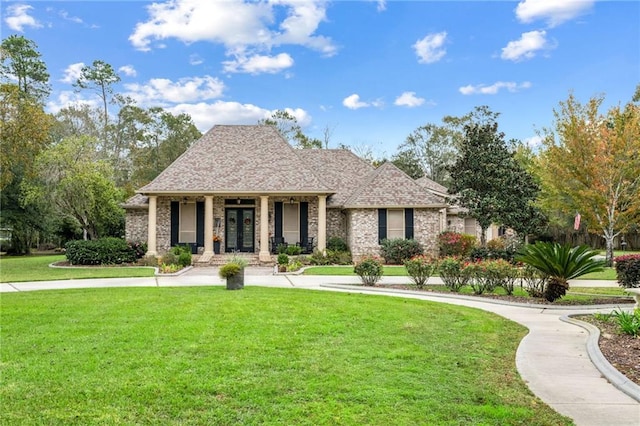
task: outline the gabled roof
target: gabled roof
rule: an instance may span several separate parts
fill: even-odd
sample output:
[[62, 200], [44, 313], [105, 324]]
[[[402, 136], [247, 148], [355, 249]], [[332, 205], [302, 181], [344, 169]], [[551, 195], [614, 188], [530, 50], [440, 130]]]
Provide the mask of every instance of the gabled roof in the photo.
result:
[[442, 198], [428, 192], [414, 180], [390, 162], [385, 162], [371, 173], [345, 201], [343, 205], [347, 208], [370, 207], [443, 207], [447, 206]]
[[181, 193], [319, 193], [330, 194], [334, 191], [323, 183], [298, 155], [297, 151], [286, 142], [275, 127], [263, 125], [217, 125], [210, 130], [151, 182], [137, 191], [142, 194]]
[[444, 186], [432, 180], [426, 176], [416, 179], [416, 182], [425, 188], [439, 195], [444, 196], [448, 194], [448, 189]]
[[327, 186], [337, 191], [327, 199], [327, 207], [343, 205], [346, 199], [356, 190], [375, 168], [368, 162], [359, 157], [349, 150], [341, 149], [304, 149], [299, 151], [300, 157], [308, 164], [309, 168], [317, 171], [317, 174]]

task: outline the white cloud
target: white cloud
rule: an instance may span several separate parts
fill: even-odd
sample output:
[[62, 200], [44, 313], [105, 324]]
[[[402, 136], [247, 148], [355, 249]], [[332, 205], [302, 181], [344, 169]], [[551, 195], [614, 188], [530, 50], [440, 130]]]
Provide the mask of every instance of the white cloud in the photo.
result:
[[189, 63], [192, 65], [199, 65], [203, 63], [204, 61], [202, 57], [200, 55], [196, 54], [191, 54], [189, 57]]
[[7, 16], [5, 17], [5, 21], [8, 27], [12, 30], [20, 32], [24, 32], [24, 27], [41, 28], [42, 26], [35, 18], [29, 15], [29, 11], [33, 9], [33, 7], [25, 4], [12, 4], [7, 7]]
[[151, 79], [145, 84], [136, 84], [138, 83], [125, 84], [124, 87], [129, 91], [124, 94], [143, 104], [158, 104], [194, 102], [218, 98], [221, 96], [225, 87], [223, 82], [218, 79], [207, 75], [203, 77], [180, 78], [176, 83], [168, 79], [159, 78]]
[[[175, 114], [186, 113], [190, 115], [198, 129], [203, 132], [208, 130], [216, 124], [255, 124], [260, 120], [271, 116], [274, 111], [262, 108], [252, 104], [243, 104], [236, 102], [217, 101], [213, 103], [181, 104], [164, 109]], [[305, 111], [301, 109], [297, 109], [285, 108], [286, 111], [295, 116], [301, 126], [304, 127], [310, 123], [311, 119], [310, 115]]]
[[319, 24], [326, 19], [326, 2], [322, 0], [311, 1], [283, 0], [260, 2], [233, 0], [222, 2], [205, 2], [197, 0], [176, 0], [165, 3], [153, 3], [147, 7], [149, 18], [146, 22], [137, 23], [134, 32], [130, 35], [129, 40], [135, 48], [145, 51], [151, 50], [152, 46], [157, 48], [162, 40], [174, 38], [186, 43], [205, 41], [225, 45], [227, 55], [233, 57], [239, 64], [244, 58], [269, 53], [272, 47], [282, 45], [301, 45], [318, 51], [327, 57], [335, 54], [337, 49], [330, 38], [316, 34]]
[[446, 41], [447, 32], [443, 32], [430, 34], [419, 40], [413, 45], [416, 54], [419, 58], [418, 63], [433, 63], [438, 61], [444, 57], [447, 51], [443, 47]]
[[404, 92], [395, 100], [394, 105], [398, 106], [415, 107], [419, 106], [425, 103], [425, 98], [420, 98], [416, 96], [415, 92]]
[[275, 56], [255, 55], [250, 57], [246, 57], [241, 55], [237, 56], [235, 60], [223, 62], [225, 72], [238, 73], [248, 73], [252, 74], [267, 73], [277, 73], [292, 66], [294, 62], [293, 58], [288, 53], [282, 53]]
[[64, 19], [75, 23], [82, 24], [83, 22], [83, 20], [81, 18], [73, 16], [69, 16], [69, 12], [63, 10], [59, 12], [59, 15]]
[[536, 148], [542, 144], [543, 138], [537, 135], [527, 138], [525, 138], [524, 141], [525, 144], [532, 148]]
[[532, 31], [523, 33], [519, 40], [509, 42], [506, 47], [502, 48], [501, 58], [506, 60], [519, 61], [525, 59], [530, 59], [534, 57], [537, 51], [550, 48], [549, 44], [546, 39], [546, 31], [542, 30], [543, 31]]
[[86, 65], [82, 62], [78, 62], [80, 63], [75, 63], [68, 66], [64, 71], [63, 78], [59, 81], [66, 83], [71, 84], [75, 83], [81, 74], [82, 67]]
[[96, 98], [84, 98], [82, 93], [78, 93], [74, 91], [61, 91], [56, 98], [47, 102], [46, 109], [49, 113], [56, 114], [62, 109], [71, 106], [88, 105], [93, 108], [101, 106], [99, 100]]
[[127, 76], [134, 77], [137, 75], [137, 71], [135, 69], [132, 65], [126, 65], [121, 67], [117, 70]]
[[524, 23], [528, 23], [539, 20], [546, 21], [550, 27], [554, 27], [562, 23], [577, 17], [589, 11], [596, 0], [524, 0], [519, 3], [515, 11], [518, 19]]
[[368, 107], [376, 107], [380, 108], [385, 104], [381, 99], [377, 99], [373, 101], [367, 102], [361, 101], [359, 94], [353, 94], [344, 99], [341, 104], [350, 109], [358, 109]]
[[382, 12], [386, 10], [386, 0], [377, 0], [377, 10], [378, 12]]
[[523, 89], [527, 89], [531, 87], [531, 83], [527, 81], [519, 84], [514, 82], [506, 82], [498, 81], [492, 85], [488, 86], [482, 84], [478, 85], [470, 85], [464, 86], [459, 88], [459, 92], [465, 95], [482, 94], [489, 95], [493, 95], [498, 93], [501, 89], [505, 89], [512, 93]]

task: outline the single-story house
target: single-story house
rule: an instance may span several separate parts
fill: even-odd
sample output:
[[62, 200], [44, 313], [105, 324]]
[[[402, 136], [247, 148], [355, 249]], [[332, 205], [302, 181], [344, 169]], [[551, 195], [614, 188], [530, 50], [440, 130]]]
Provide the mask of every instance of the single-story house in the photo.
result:
[[215, 240], [220, 242], [219, 253], [244, 252], [257, 254], [261, 262], [272, 262], [273, 245], [279, 243], [313, 245], [316, 250], [325, 250], [328, 238], [336, 236], [347, 242], [354, 258], [379, 253], [381, 240], [385, 238], [412, 238], [420, 242], [427, 251], [437, 254], [437, 235], [446, 229], [469, 231], [472, 225], [447, 203], [446, 188], [426, 178], [414, 180], [388, 161], [376, 168], [350, 151], [342, 149], [294, 149], [279, 133], [275, 127], [262, 125], [216, 125], [151, 182], [138, 190], [124, 205], [126, 212], [126, 236], [127, 240], [148, 241], [148, 255], [159, 255], [178, 244], [190, 244], [201, 256], [200, 261], [207, 261], [217, 254]]

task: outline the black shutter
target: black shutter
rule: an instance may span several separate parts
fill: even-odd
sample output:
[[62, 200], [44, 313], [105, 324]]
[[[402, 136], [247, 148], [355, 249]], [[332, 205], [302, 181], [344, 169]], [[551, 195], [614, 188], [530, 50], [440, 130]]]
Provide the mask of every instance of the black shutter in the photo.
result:
[[[196, 247], [204, 247], [204, 222], [205, 206], [205, 202], [200, 201], [196, 203]], [[197, 254], [197, 248], [196, 251]]]
[[308, 236], [308, 202], [300, 202], [300, 241], [302, 244], [306, 244]]
[[282, 221], [283, 209], [283, 202], [274, 202], [274, 238], [282, 238], [283, 232], [283, 225]]
[[379, 244], [380, 244], [382, 240], [387, 238], [387, 210], [385, 209], [378, 209], [378, 232]]
[[413, 239], [414, 237], [414, 209], [412, 208], [406, 208], [404, 212], [405, 214], [405, 239]]
[[179, 202], [175, 201], [171, 201], [171, 222], [170, 243], [171, 247], [178, 245], [179, 233], [179, 225], [180, 213]]

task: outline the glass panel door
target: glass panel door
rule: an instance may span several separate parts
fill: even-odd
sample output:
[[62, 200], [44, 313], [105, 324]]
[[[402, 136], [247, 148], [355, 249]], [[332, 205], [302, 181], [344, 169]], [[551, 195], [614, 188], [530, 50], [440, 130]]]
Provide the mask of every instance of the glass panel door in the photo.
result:
[[242, 242], [241, 240], [242, 251], [253, 251], [254, 241], [254, 211], [251, 209], [243, 209], [242, 212], [243, 223], [242, 228]]
[[226, 227], [225, 225], [226, 234], [225, 242], [226, 242], [225, 248], [225, 252], [232, 252], [237, 250], [238, 230], [238, 209], [226, 209]]

